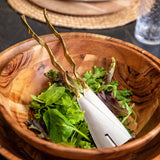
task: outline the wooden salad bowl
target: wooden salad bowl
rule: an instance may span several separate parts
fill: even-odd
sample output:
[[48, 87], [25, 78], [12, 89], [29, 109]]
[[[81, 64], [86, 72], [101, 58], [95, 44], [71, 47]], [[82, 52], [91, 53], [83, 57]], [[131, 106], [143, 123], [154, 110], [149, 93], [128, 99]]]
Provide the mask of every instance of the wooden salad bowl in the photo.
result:
[[[78, 71], [81, 75], [87, 70], [91, 70], [94, 65], [98, 66], [102, 66], [107, 70], [111, 61], [111, 57], [116, 58], [116, 67], [113, 79], [117, 79], [121, 89], [127, 88], [133, 91], [133, 95], [131, 98], [135, 104], [135, 111], [137, 115], [137, 120], [130, 127], [135, 130], [137, 135], [136, 139], [123, 145], [114, 148], [92, 149], [83, 149], [67, 147], [49, 142], [39, 138], [32, 131], [28, 130], [25, 123], [29, 116], [29, 104], [31, 100], [30, 94], [38, 95], [48, 84], [48, 79], [43, 74], [52, 68], [55, 69], [52, 65], [48, 53], [44, 48], [37, 44], [36, 40], [30, 39], [17, 44], [4, 51], [0, 54], [0, 110], [5, 120], [11, 128], [25, 143], [28, 151], [33, 159], [44, 159], [40, 156], [45, 154], [45, 159], [68, 159], [94, 160], [117, 159], [132, 159], [136, 153], [140, 153], [144, 147], [156, 138], [160, 133], [160, 64], [160, 60], [149, 53], [133, 45], [114, 38], [94, 34], [82, 33], [62, 33], [62, 35], [65, 40], [68, 51], [77, 64]], [[71, 72], [70, 68], [64, 57], [62, 45], [53, 34], [42, 36], [51, 48], [56, 58], [65, 69]], [[152, 148], [151, 144], [149, 147]]]

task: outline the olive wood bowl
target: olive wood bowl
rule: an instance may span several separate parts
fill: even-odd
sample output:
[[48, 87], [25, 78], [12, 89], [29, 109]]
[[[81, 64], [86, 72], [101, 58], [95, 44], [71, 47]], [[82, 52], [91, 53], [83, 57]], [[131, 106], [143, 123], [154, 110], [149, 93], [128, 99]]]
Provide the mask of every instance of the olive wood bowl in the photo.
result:
[[[138, 152], [143, 147], [156, 137], [160, 132], [160, 60], [149, 53], [133, 45], [114, 38], [94, 34], [82, 33], [63, 33], [62, 35], [65, 40], [67, 48], [71, 56], [76, 62], [79, 74], [83, 74], [87, 70], [91, 70], [94, 65], [102, 66], [107, 70], [113, 56], [116, 60], [116, 67], [113, 79], [117, 79], [121, 89], [127, 88], [133, 91], [133, 95], [131, 98], [135, 104], [135, 111], [137, 115], [137, 120], [129, 127], [134, 130], [137, 135], [136, 139], [123, 145], [113, 148], [91, 149], [83, 149], [67, 147], [49, 142], [39, 138], [32, 131], [28, 130], [25, 124], [26, 121], [29, 117], [29, 104], [31, 100], [30, 94], [38, 95], [45, 87], [48, 87], [48, 80], [43, 74], [51, 69], [56, 69], [52, 65], [47, 51], [34, 40], [30, 39], [15, 45], [4, 51], [0, 54], [0, 110], [5, 119], [16, 134], [28, 144], [40, 152], [43, 153], [51, 158], [58, 157], [55, 159], [81, 159], [85, 160], [110, 159], [116, 159], [120, 157], [123, 159], [134, 152]], [[51, 48], [56, 58], [65, 69], [72, 73], [70, 68], [63, 55], [63, 48], [58, 39], [53, 34], [42, 36], [42, 37], [48, 44]]]

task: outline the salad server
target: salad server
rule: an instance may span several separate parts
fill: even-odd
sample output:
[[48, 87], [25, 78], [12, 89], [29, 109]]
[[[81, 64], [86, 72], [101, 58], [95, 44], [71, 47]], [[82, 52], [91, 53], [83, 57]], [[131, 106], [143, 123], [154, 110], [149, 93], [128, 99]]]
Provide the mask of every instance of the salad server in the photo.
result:
[[75, 94], [81, 110], [84, 110], [85, 112], [84, 118], [88, 124], [89, 130], [98, 149], [99, 148], [113, 147], [121, 145], [125, 143], [132, 138], [131, 136], [121, 122], [116, 117], [107, 107], [98, 97], [86, 84], [82, 78], [81, 78], [77, 72], [76, 65], [66, 49], [65, 43], [63, 39], [60, 34], [56, 31], [49, 21], [47, 15], [46, 10], [44, 10], [44, 14], [47, 24], [50, 29], [61, 42], [63, 46], [64, 51], [64, 55], [67, 60], [73, 69], [73, 72], [78, 82], [82, 85], [83, 89], [83, 94], [81, 94], [72, 82], [67, 73], [63, 68], [56, 60], [51, 50], [44, 40], [42, 40], [31, 28], [28, 24], [23, 14], [21, 18], [28, 32], [41, 46], [45, 47], [48, 52], [51, 59], [52, 64], [57, 68], [62, 75], [66, 83], [72, 90]]

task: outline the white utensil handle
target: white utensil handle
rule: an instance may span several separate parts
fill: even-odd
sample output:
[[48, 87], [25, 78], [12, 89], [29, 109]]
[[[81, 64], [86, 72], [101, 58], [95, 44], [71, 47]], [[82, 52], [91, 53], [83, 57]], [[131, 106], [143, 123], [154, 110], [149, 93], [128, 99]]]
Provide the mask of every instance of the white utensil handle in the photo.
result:
[[90, 88], [86, 93], [84, 90], [84, 97], [94, 105], [96, 105], [94, 106], [98, 108], [97, 109], [107, 116], [109, 119], [115, 123], [117, 124], [115, 125], [119, 125], [119, 127], [123, 130], [124, 134], [125, 134], [131, 137], [127, 130], [126, 129], [123, 125], [119, 120], [110, 110], [102, 101]]
[[[115, 119], [113, 115], [111, 116], [106, 116], [100, 109], [99, 111], [98, 106], [100, 105], [96, 106], [97, 102], [95, 104], [91, 103], [87, 98], [86, 100], [86, 95], [84, 98], [83, 95], [81, 99], [77, 99], [80, 106], [81, 110], [85, 111], [85, 120], [88, 124], [89, 129], [97, 148], [105, 148], [118, 146], [123, 144], [128, 141], [131, 137], [127, 130], [126, 131], [125, 127], [120, 127], [118, 118], [115, 122]], [[118, 124], [117, 122], [118, 119]]]

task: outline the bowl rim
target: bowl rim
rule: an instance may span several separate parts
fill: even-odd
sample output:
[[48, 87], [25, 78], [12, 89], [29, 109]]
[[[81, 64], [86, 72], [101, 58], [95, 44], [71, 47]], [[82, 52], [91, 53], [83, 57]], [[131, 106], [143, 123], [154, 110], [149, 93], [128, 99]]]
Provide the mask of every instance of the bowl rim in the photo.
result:
[[[0, 110], [2, 113], [4, 118], [12, 129], [22, 138], [28, 143], [35, 147], [35, 148], [39, 149], [37, 145], [35, 144], [37, 143], [42, 145], [42, 151], [44, 151], [49, 154], [56, 155], [57, 157], [56, 153], [51, 152], [47, 149], [59, 150], [59, 155], [57, 156], [63, 157], [63, 154], [62, 154], [65, 150], [67, 156], [72, 159], [76, 158], [77, 154], [79, 157], [79, 153], [81, 153], [84, 155], [88, 156], [88, 155], [92, 156], [97, 155], [108, 153], [108, 154], [112, 154], [116, 152], [120, 152], [121, 155], [123, 151], [132, 152], [137, 149], [138, 149], [146, 144], [150, 141], [157, 135], [160, 133], [160, 123], [153, 129], [145, 135], [132, 141], [117, 147], [110, 148], [94, 149], [89, 149], [73, 148], [67, 147], [57, 144], [51, 143], [34, 136], [28, 135], [27, 132], [23, 131], [22, 130], [20, 126], [16, 125], [16, 123], [13, 123], [13, 121], [11, 117], [5, 108], [5, 107], [0, 104]], [[94, 38], [98, 38], [112, 42], [122, 46], [128, 47], [131, 49], [135, 50], [150, 61], [152, 61], [154, 66], [160, 70], [160, 61], [159, 59], [143, 49], [136, 46], [128, 42], [123, 41], [116, 38], [114, 38], [102, 35], [90, 33], [83, 33], [73, 32], [71, 33], [61, 33], [61, 35], [65, 37], [65, 35], [74, 36], [72, 35]], [[37, 42], [31, 38], [24, 41], [18, 43], [8, 48], [2, 52], [0, 54], [0, 58], [6, 54], [7, 53], [11, 53], [16, 47], [21, 46], [20, 50], [26, 51], [29, 50], [37, 45]], [[53, 34], [47, 34], [40, 37], [42, 38], [48, 42], [48, 43], [54, 40], [58, 40], [55, 38]], [[28, 43], [27, 48], [29, 49], [24, 50], [23, 45]], [[2, 65], [0, 65], [0, 72], [1, 70]], [[72, 152], [72, 156], [70, 155]]]
[[[79, 153], [83, 154], [83, 156], [96, 156], [105, 154], [105, 153], [110, 155], [115, 153], [118, 152], [121, 154], [118, 156], [122, 156], [125, 154], [123, 153], [125, 150], [125, 153], [133, 152], [138, 149], [142, 147], [150, 141], [156, 136], [160, 133], [160, 123], [152, 130], [150, 132], [143, 136], [132, 141], [127, 143], [120, 146], [109, 148], [91, 149], [72, 148], [64, 146], [57, 144], [41, 139], [38, 137], [30, 135], [28, 137], [27, 131], [22, 131], [21, 127], [18, 126], [17, 123], [13, 123], [13, 121], [11, 117], [5, 108], [1, 105], [0, 106], [0, 110], [3, 114], [4, 119], [5, 119], [10, 127], [14, 130], [16, 134], [20, 136], [24, 141], [39, 150], [44, 151], [44, 152], [54, 156], [59, 156], [65, 158], [67, 158], [62, 156], [65, 150], [67, 157], [72, 159], [77, 158], [79, 158]], [[53, 151], [58, 150], [60, 153], [58, 155], [52, 152], [50, 152], [51, 149]], [[37, 143], [43, 147], [41, 148], [40, 148], [35, 144]], [[72, 153], [72, 155], [69, 154]], [[32, 142], [30, 143], [27, 142]]]
[[[150, 53], [144, 49], [141, 48], [135, 45], [130, 43], [113, 37], [97, 34], [92, 33], [78, 32], [63, 32], [65, 33], [60, 33], [63, 37], [64, 39], [66, 35], [67, 36], [71, 37], [75, 35], [78, 36], [90, 38], [95, 38], [103, 40], [107, 40], [114, 43], [118, 44], [122, 46], [124, 46], [137, 51], [138, 52], [149, 60], [153, 62], [159, 67], [160, 65], [160, 59]], [[19, 42], [13, 45], [12, 45], [1, 52], [0, 53], [0, 58], [4, 58], [3, 57], [7, 52], [11, 53], [14, 49], [15, 48], [19, 46], [19, 52], [24, 51], [25, 48], [26, 48], [26, 51], [31, 49], [32, 48], [37, 45], [39, 45], [33, 38], [29, 38], [27, 39]], [[54, 36], [54, 34], [47, 34], [39, 36], [48, 43], [54, 40], [57, 40], [57, 37]], [[3, 67], [3, 60], [2, 62], [1, 60], [2, 64], [0, 62], [0, 74]], [[23, 44], [27, 44], [28, 45], [27, 47], [24, 48]], [[13, 58], [17, 55], [12, 55], [12, 59]]]

